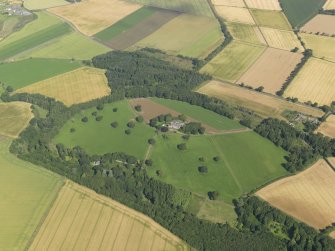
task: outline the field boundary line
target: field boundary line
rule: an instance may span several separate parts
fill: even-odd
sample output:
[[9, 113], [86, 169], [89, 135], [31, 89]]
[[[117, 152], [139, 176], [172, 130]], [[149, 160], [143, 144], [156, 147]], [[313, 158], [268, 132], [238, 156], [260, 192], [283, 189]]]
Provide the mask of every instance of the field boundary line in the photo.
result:
[[109, 216], [108, 222], [107, 224], [101, 240], [99, 247], [98, 246], [97, 250], [101, 250], [101, 247], [105, 240], [107, 229], [109, 228], [111, 221], [112, 218], [114, 214], [115, 210], [113, 208], [112, 211]]
[[141, 241], [140, 241], [136, 251], [139, 251], [139, 249], [142, 243], [144, 233], [146, 229], [146, 224], [145, 224], [141, 222], [140, 222], [143, 226], [143, 228], [140, 238]]
[[92, 227], [92, 231], [86, 245], [85, 250], [88, 250], [88, 247], [92, 238], [92, 233], [95, 231], [96, 227], [97, 226], [99, 221], [100, 221], [103, 210], [104, 209], [104, 205], [102, 203], [98, 203], [102, 205], [100, 210], [99, 215], [95, 223], [93, 229]]
[[133, 219], [131, 228], [129, 232], [128, 231], [128, 236], [126, 242], [126, 244], [124, 250], [127, 250], [127, 246], [129, 242], [129, 239], [131, 235], [131, 233], [134, 227], [135, 223], [135, 221], [139, 222], [135, 219]]
[[[112, 250], [114, 250], [114, 246], [118, 237], [120, 230], [121, 227], [125, 218], [125, 213], [124, 215], [121, 211], [122, 217], [122, 218], [117, 230], [117, 232], [113, 241], [113, 245], [111, 249]], [[128, 215], [127, 216], [128, 218]]]
[[324, 159], [326, 162], [335, 173], [335, 166], [327, 159], [329, 158], [324, 158]]

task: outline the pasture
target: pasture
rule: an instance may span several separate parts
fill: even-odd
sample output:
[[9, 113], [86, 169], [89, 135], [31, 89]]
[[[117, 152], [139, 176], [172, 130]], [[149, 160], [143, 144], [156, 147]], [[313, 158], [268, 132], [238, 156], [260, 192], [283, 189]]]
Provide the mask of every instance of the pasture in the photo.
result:
[[[0, 135], [9, 137], [15, 138], [26, 128], [33, 116], [31, 109], [31, 104], [22, 102], [12, 102], [8, 103], [0, 103]], [[0, 136], [0, 140], [2, 137]]]
[[244, 8], [233, 7], [227, 6], [216, 5], [215, 8], [219, 16], [222, 17], [225, 21], [230, 22], [235, 22], [249, 24], [253, 25], [255, 24], [254, 20], [251, 15], [248, 9]]
[[128, 0], [130, 1], [138, 3], [144, 5], [156, 7], [175, 11], [184, 13], [188, 13], [194, 15], [201, 16], [214, 17], [214, 16], [208, 3], [206, 0], [171, 0], [167, 1], [163, 0]]
[[[220, 26], [216, 19], [200, 16], [193, 16], [184, 14], [175, 18], [147, 37], [135, 44], [133, 48], [144, 47], [148, 47], [162, 50], [172, 54], [178, 54], [191, 57], [197, 57], [204, 58], [223, 41], [223, 35], [221, 31]], [[177, 39], [171, 39], [171, 37], [179, 38]]]
[[50, 97], [62, 102], [67, 106], [87, 102], [94, 99], [100, 98], [106, 96], [110, 94], [110, 90], [108, 86], [107, 79], [105, 75], [105, 70], [87, 67], [84, 67], [38, 82], [20, 89], [15, 92], [22, 93], [39, 94]]
[[256, 112], [258, 114], [263, 117], [275, 117], [281, 119], [285, 119], [282, 115], [283, 112], [287, 110], [296, 111], [308, 115], [315, 117], [321, 117], [324, 113], [319, 109], [304, 105], [295, 103], [287, 102], [286, 100], [276, 97], [243, 88], [235, 85], [229, 84], [224, 83], [216, 81], [212, 81], [207, 84], [201, 87], [196, 91], [209, 96], [228, 101], [235, 105], [245, 107]]
[[[16, 89], [20, 89], [21, 88], [42, 80], [76, 69], [81, 65], [75, 61], [55, 59], [25, 59], [27, 60], [18, 61], [10, 63], [0, 64], [0, 81]], [[18, 72], [21, 74], [12, 74]]]
[[282, 86], [291, 73], [295, 68], [302, 58], [302, 54], [294, 53], [272, 48], [268, 48], [261, 56], [238, 81], [238, 83], [243, 83], [247, 85], [251, 86], [255, 88], [262, 86], [264, 87], [264, 91], [275, 95], [277, 91], [281, 89]]
[[278, 0], [246, 0], [246, 5], [247, 3], [248, 8], [255, 9], [272, 10], [276, 10], [280, 11], [281, 9], [280, 5]]
[[[335, 10], [335, 0], [327, 0], [323, 7], [323, 9], [328, 10]], [[335, 232], [334, 233], [335, 235]]]
[[48, 250], [52, 251], [61, 250], [149, 250], [189, 250], [189, 247], [182, 241], [148, 217], [113, 200], [98, 194], [93, 191], [69, 181], [67, 181], [65, 185], [61, 190], [58, 197], [33, 241], [29, 249], [34, 251], [43, 250]]
[[25, 16], [14, 16], [0, 15], [0, 40], [6, 37], [15, 32], [23, 27], [28, 23], [34, 20], [34, 16], [33, 15]]
[[316, 131], [317, 132], [321, 133], [326, 136], [333, 138], [335, 138], [335, 115], [331, 115], [327, 117], [326, 121], [322, 122], [321, 124]]
[[[114, 152], [125, 152], [138, 158], [143, 159], [148, 147], [148, 139], [153, 137], [155, 130], [144, 123], [140, 123], [136, 122], [135, 127], [131, 129], [131, 133], [128, 135], [124, 132], [128, 129], [127, 123], [134, 120], [136, 116], [135, 112], [132, 109], [127, 100], [121, 101], [105, 105], [104, 109], [100, 111], [95, 108], [85, 110], [71, 118], [63, 127], [58, 134], [53, 140], [54, 143], [62, 143], [68, 147], [73, 147], [78, 145], [82, 147], [90, 154], [102, 154]], [[115, 129], [110, 124], [117, 121], [118, 125]], [[96, 117], [99, 116], [103, 116], [102, 121], [96, 121]], [[82, 122], [83, 117], [88, 117], [88, 122]], [[96, 110], [97, 116], [93, 116], [92, 113]], [[75, 132], [70, 132], [71, 128], [75, 128]], [[113, 112], [113, 108], [117, 108], [117, 112]]]
[[261, 31], [265, 38], [265, 39], [270, 47], [272, 47], [284, 50], [288, 50], [289, 51], [295, 48], [299, 48], [299, 51], [303, 51], [304, 49], [301, 44], [296, 35], [293, 31], [280, 30], [264, 27], [260, 27]]
[[316, 102], [320, 105], [330, 105], [331, 102], [335, 100], [335, 63], [330, 62], [314, 58], [310, 58], [305, 65], [294, 79], [292, 83], [289, 85], [284, 94], [285, 97], [294, 97], [298, 98], [300, 102], [305, 102], [309, 101]]
[[287, 30], [291, 30], [290, 24], [283, 13], [279, 11], [272, 11], [266, 10], [252, 9], [251, 12], [252, 14], [255, 19], [257, 25], [264, 27], [268, 27], [278, 29]]
[[324, 58], [331, 61], [335, 62], [335, 38], [333, 37], [321, 36], [310, 34], [303, 33], [299, 33], [299, 34], [304, 42], [306, 47], [312, 49], [313, 51], [313, 56], [321, 58]]
[[256, 26], [246, 24], [238, 23], [226, 23], [227, 27], [229, 31], [235, 40], [240, 40], [246, 42], [258, 44], [266, 44], [265, 40], [258, 27]]
[[29, 10], [37, 10], [46, 9], [59, 6], [70, 4], [70, 2], [65, 0], [47, 0], [49, 1], [41, 0], [28, 0], [23, 2], [24, 7]]
[[293, 27], [300, 27], [303, 25], [316, 15], [318, 14], [318, 10], [320, 10], [326, 1], [327, 0], [297, 0], [293, 1], [289, 0], [280, 0], [281, 5], [284, 12], [292, 26]]
[[212, 0], [212, 4], [215, 5], [231, 6], [234, 7], [246, 7], [246, 6], [243, 0]]
[[107, 28], [140, 8], [141, 8], [141, 5], [120, 0], [92, 0], [88, 1], [84, 1], [74, 4], [63, 6], [58, 7], [47, 10], [67, 20], [73, 24], [79, 31], [88, 36], [91, 36]]
[[[232, 204], [232, 199], [250, 191], [255, 188], [273, 179], [286, 174], [286, 171], [280, 166], [284, 161], [285, 152], [281, 149], [275, 146], [269, 141], [252, 132], [241, 132], [243, 133], [209, 136], [191, 136], [189, 140], [185, 141], [179, 134], [169, 133], [167, 140], [160, 135], [156, 138], [157, 143], [152, 148], [150, 157], [153, 161], [153, 166], [147, 169], [150, 176], [155, 177], [163, 181], [178, 187], [206, 196], [208, 191], [219, 191], [219, 199]], [[187, 149], [182, 151], [177, 149], [177, 144], [186, 143]], [[209, 173], [200, 173], [198, 170], [199, 166], [206, 166]], [[220, 160], [216, 162], [212, 158], [219, 155]], [[155, 174], [159, 169], [162, 175], [158, 176]], [[205, 161], [199, 161], [199, 157], [203, 157]]]
[[265, 47], [260, 45], [253, 45], [245, 43], [238, 41], [233, 41], [221, 52], [202, 68], [200, 72], [210, 74], [220, 79], [230, 82], [234, 82], [238, 80], [241, 76], [261, 55], [265, 49]]
[[63, 183], [62, 179], [58, 176], [50, 172], [45, 169], [24, 161], [17, 158], [9, 152], [10, 140], [5, 138], [1, 137], [0, 142], [0, 168], [1, 172], [0, 181], [0, 195], [1, 199], [0, 214], [1, 227], [0, 230], [0, 246], [2, 250], [26, 250], [27, 247], [36, 229], [43, 220], [58, 192]]
[[335, 20], [335, 16], [331, 15], [322, 15], [320, 14], [316, 16], [302, 27], [301, 30], [302, 31], [308, 33], [320, 34], [335, 35], [335, 25], [334, 27]]
[[298, 174], [275, 182], [267, 186], [255, 194], [268, 202], [273, 206], [276, 207], [299, 220], [317, 229], [322, 229], [332, 224], [335, 220], [335, 196], [334, 192], [335, 186], [335, 173], [325, 161], [321, 159], [308, 169]]

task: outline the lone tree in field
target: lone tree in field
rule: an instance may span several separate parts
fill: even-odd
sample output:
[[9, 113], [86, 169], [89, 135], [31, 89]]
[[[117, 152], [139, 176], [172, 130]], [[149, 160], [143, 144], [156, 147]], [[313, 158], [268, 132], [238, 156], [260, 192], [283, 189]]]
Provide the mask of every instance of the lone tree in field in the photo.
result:
[[88, 118], [86, 116], [82, 118], [81, 121], [85, 123], [88, 122]]
[[219, 194], [217, 191], [209, 191], [208, 194], [209, 199], [212, 200], [216, 200], [218, 198]]
[[152, 166], [153, 162], [151, 159], [147, 159], [146, 161], [145, 159], [145, 165], [150, 166]]
[[186, 150], [187, 148], [186, 144], [184, 143], [180, 143], [182, 144], [178, 144], [177, 147], [179, 150]]
[[134, 128], [135, 126], [135, 125], [134, 121], [131, 121], [127, 123], [127, 126], [130, 128]]
[[93, 116], [97, 116], [98, 112], [97, 114], [97, 111], [95, 111], [90, 114]]
[[163, 171], [161, 170], [157, 170], [156, 172], [157, 176], [162, 177], [163, 175]]
[[199, 157], [199, 159], [197, 159], [201, 162], [205, 162], [205, 158], [203, 157]]
[[141, 112], [142, 110], [142, 109], [141, 105], [137, 105], [136, 104], [135, 109], [137, 112]]
[[118, 122], [115, 121], [111, 123], [111, 125], [113, 128], [117, 128], [118, 126]]
[[103, 110], [104, 109], [104, 105], [101, 103], [102, 104], [98, 104], [97, 108], [96, 106], [97, 110]]
[[214, 156], [213, 159], [214, 161], [218, 162], [220, 159], [220, 157], [218, 156]]
[[208, 173], [208, 168], [205, 166], [199, 166], [198, 169], [199, 172], [205, 174], [203, 173]]
[[72, 133], [73, 133], [77, 130], [75, 128], [71, 128], [70, 131]]
[[138, 116], [137, 115], [136, 120], [138, 123], [142, 123], [144, 120], [143, 116]]
[[155, 139], [151, 138], [148, 140], [148, 142], [150, 145], [154, 145], [156, 143]]
[[113, 108], [113, 112], [117, 112], [118, 110], [118, 108]]
[[131, 131], [132, 130], [129, 129], [125, 130], [125, 134], [128, 135], [132, 134], [131, 133]]
[[186, 135], [182, 135], [182, 139], [187, 140], [191, 139], [190, 138], [190, 134], [184, 134]]
[[98, 122], [102, 120], [103, 118], [103, 116], [99, 115], [101, 116], [97, 116], [96, 118], [96, 122], [97, 120]]

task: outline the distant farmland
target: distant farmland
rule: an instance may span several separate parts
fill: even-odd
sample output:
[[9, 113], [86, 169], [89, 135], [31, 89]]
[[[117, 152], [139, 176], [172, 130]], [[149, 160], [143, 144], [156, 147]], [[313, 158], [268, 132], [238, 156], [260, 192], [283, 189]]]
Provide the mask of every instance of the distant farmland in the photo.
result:
[[278, 11], [261, 10], [257, 9], [252, 9], [251, 12], [256, 21], [256, 24], [263, 27], [268, 27], [278, 29], [286, 30], [290, 30], [291, 28], [289, 23], [287, 19], [283, 13]]
[[303, 33], [298, 34], [300, 35], [305, 44], [306, 48], [312, 49], [313, 51], [313, 56], [318, 57], [323, 59], [324, 58], [331, 61], [335, 62], [335, 38], [333, 37], [323, 36], [311, 34]]
[[182, 251], [191, 249], [186, 244], [148, 217], [109, 198], [97, 194], [93, 191], [69, 181], [68, 180], [60, 192], [46, 219], [37, 233], [29, 249], [30, 251], [47, 250], [53, 251], [60, 250], [141, 250], [171, 250]]
[[322, 122], [318, 129], [317, 128], [316, 132], [319, 132], [325, 135], [326, 136], [333, 138], [335, 138], [335, 115], [331, 115], [325, 120], [327, 121]]

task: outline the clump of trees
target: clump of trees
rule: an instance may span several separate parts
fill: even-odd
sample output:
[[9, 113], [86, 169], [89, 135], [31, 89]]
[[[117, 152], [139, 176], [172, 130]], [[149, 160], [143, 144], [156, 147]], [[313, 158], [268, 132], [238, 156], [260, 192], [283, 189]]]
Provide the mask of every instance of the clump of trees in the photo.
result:
[[126, 129], [125, 132], [126, 135], [130, 135], [131, 134], [131, 130], [130, 129]]
[[201, 123], [197, 122], [192, 122], [188, 123], [181, 128], [180, 131], [187, 134], [203, 134], [205, 133], [205, 129], [206, 128], [202, 127]]
[[103, 119], [103, 116], [99, 115], [97, 116], [96, 116], [95, 120], [99, 122], [100, 121]]
[[198, 169], [199, 172], [203, 174], [209, 173], [208, 172], [208, 168], [205, 166], [199, 166]]
[[156, 140], [152, 138], [150, 138], [149, 140], [148, 138], [148, 142], [150, 145], [154, 145], [156, 142]]
[[81, 121], [85, 123], [89, 122], [88, 121], [88, 117], [86, 116], [82, 118]]
[[111, 123], [111, 125], [113, 128], [117, 128], [118, 127], [118, 123], [119, 122], [115, 121]]
[[142, 109], [141, 105], [137, 105], [134, 107], [137, 112], [141, 112], [142, 110]]
[[184, 143], [179, 144], [177, 145], [177, 149], [182, 150], [186, 150], [187, 149], [187, 145]]
[[219, 196], [219, 192], [217, 191], [209, 191], [208, 194], [208, 198], [211, 200], [217, 200], [218, 196]]

